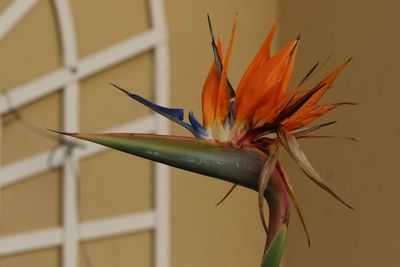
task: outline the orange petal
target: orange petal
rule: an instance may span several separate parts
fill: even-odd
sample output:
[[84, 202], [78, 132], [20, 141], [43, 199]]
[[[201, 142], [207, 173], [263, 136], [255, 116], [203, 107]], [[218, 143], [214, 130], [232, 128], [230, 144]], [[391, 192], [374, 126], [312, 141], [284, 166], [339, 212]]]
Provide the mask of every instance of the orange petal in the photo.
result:
[[[236, 100], [243, 98], [242, 95], [247, 87], [247, 85], [259, 68], [267, 62], [270, 58], [270, 49], [272, 40], [277, 28], [277, 24], [275, 22], [270, 31], [263, 44], [259, 50], [251, 63], [247, 69], [240, 82], [236, 94]], [[236, 112], [235, 117], [243, 117], [243, 114]], [[239, 102], [241, 101], [236, 101]]]
[[260, 49], [247, 69], [245, 73], [240, 82], [239, 87], [243, 87], [243, 85], [247, 84], [248, 81], [259, 68], [263, 64], [270, 59], [270, 49], [272, 40], [277, 28], [277, 24], [275, 22], [269, 33]]
[[235, 18], [232, 30], [232, 32], [227, 51], [226, 56], [223, 61], [223, 65], [222, 69], [221, 78], [219, 82], [217, 100], [216, 113], [216, 117], [220, 122], [224, 122], [229, 112], [230, 106], [230, 94], [227, 82], [228, 82], [227, 78], [227, 74], [231, 51], [236, 31], [237, 25], [237, 18]]
[[300, 128], [305, 126], [311, 122], [317, 119], [326, 113], [334, 109], [339, 106], [344, 105], [354, 105], [354, 103], [344, 102], [339, 102], [341, 103], [328, 104], [317, 106], [312, 108], [312, 110], [308, 113], [301, 116], [296, 115], [290, 118], [286, 121], [283, 124], [285, 128], [286, 129], [290, 131]]
[[[218, 90], [220, 81], [219, 81], [217, 72], [216, 67], [215, 60], [214, 60], [209, 72], [205, 83], [203, 87], [202, 96], [202, 102], [203, 122], [203, 126], [206, 128], [210, 127], [213, 123], [215, 119], [216, 113], [216, 109], [218, 98]], [[223, 58], [222, 43], [220, 37], [218, 37], [218, 52], [222, 62]]]
[[213, 63], [208, 74], [208, 76], [203, 87], [202, 96], [202, 103], [203, 121], [203, 125], [206, 129], [207, 128], [212, 124], [215, 118], [216, 95], [219, 83], [215, 63]]
[[[255, 112], [253, 119], [253, 126], [258, 127], [268, 122], [273, 118], [276, 117], [276, 112], [278, 112], [285, 101], [287, 97], [287, 90], [293, 73], [295, 58], [297, 51], [298, 44], [296, 45], [290, 54], [289, 59], [287, 65], [282, 65], [280, 75], [277, 79], [279, 81], [275, 88], [271, 88], [270, 92], [266, 95], [265, 99], [259, 108]], [[294, 90], [289, 96], [294, 94]]]
[[295, 40], [290, 42], [276, 54], [261, 66], [253, 73], [250, 74], [249, 79], [246, 83], [240, 83], [237, 91], [235, 117], [239, 121], [248, 121], [258, 107], [266, 101], [277, 87], [279, 83], [283, 78], [288, 66], [289, 60], [291, 53], [296, 46], [297, 40]]

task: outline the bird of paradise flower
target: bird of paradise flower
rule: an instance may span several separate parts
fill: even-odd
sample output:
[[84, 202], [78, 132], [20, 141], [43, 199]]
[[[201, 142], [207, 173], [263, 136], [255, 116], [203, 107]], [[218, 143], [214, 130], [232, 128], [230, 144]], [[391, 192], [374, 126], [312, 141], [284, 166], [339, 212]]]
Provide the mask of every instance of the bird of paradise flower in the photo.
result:
[[[184, 121], [184, 109], [163, 107], [113, 84], [122, 91], [135, 100], [182, 126], [192, 133], [195, 137], [185, 137], [149, 134], [118, 133], [102, 134], [62, 133], [78, 138], [94, 142], [138, 156], [233, 183], [233, 187], [223, 199], [223, 201], [238, 184], [257, 191], [260, 217], [267, 236], [262, 266], [279, 266], [283, 250], [290, 212], [290, 198], [294, 205], [303, 225], [309, 244], [310, 240], [294, 191], [279, 159], [279, 148], [283, 147], [312, 181], [346, 206], [354, 209], [332, 191], [312, 166], [299, 146], [298, 139], [321, 136], [310, 135], [315, 131], [334, 122], [325, 123], [314, 126], [308, 126], [311, 122], [338, 106], [352, 103], [346, 102], [318, 105], [318, 102], [331, 86], [335, 79], [351, 59], [341, 65], [313, 87], [303, 90], [304, 84], [317, 68], [318, 62], [292, 91], [288, 90], [293, 71], [295, 58], [300, 38], [290, 41], [274, 55], [270, 55], [270, 48], [277, 26], [274, 24], [261, 47], [246, 71], [235, 92], [228, 78], [228, 70], [231, 52], [238, 21], [235, 18], [226, 54], [223, 53], [221, 40], [219, 36], [216, 43], [209, 16], [208, 18], [214, 60], [210, 69], [202, 91], [202, 101], [203, 123], [199, 122], [191, 112], [187, 113], [189, 122]], [[265, 220], [264, 205], [266, 200], [269, 210], [269, 223]]]

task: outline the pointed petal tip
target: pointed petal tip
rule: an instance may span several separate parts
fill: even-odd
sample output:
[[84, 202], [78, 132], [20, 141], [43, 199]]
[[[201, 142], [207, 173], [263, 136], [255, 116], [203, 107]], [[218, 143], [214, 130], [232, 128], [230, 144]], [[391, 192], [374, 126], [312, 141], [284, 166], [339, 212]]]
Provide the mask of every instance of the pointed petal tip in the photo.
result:
[[128, 95], [132, 94], [131, 93], [121, 87], [117, 85], [112, 82], [110, 82], [110, 84], [118, 89]]
[[321, 124], [320, 127], [323, 127], [332, 125], [337, 123], [337, 120], [333, 121], [332, 121]]
[[346, 66], [348, 64], [352, 61], [353, 57], [353, 56], [351, 56], [345, 63]]
[[339, 104], [344, 105], [353, 105], [353, 106], [358, 104], [354, 102], [342, 102]]
[[318, 184], [315, 180], [311, 179], [311, 180], [327, 192], [333, 197], [341, 203], [348, 208], [353, 211], [355, 211], [355, 208], [353, 207], [336, 194], [335, 192], [326, 185], [324, 184]]
[[350, 210], [355, 211], [357, 210], [352, 206], [351, 206], [348, 204], [346, 205]]
[[290, 56], [292, 56], [297, 49], [299, 45], [300, 41], [300, 33], [294, 42], [293, 48], [292, 48], [290, 52]]
[[298, 85], [298, 87], [299, 87], [305, 83], [314, 73], [315, 69], [316, 70], [320, 63], [320, 61], [317, 61], [309, 71], [302, 79]]
[[47, 128], [47, 130], [55, 133], [64, 135], [73, 136], [77, 135], [77, 133], [70, 133], [56, 130]]
[[237, 184], [233, 184], [226, 194], [224, 196], [220, 201], [216, 203], [216, 206], [219, 206], [221, 204], [227, 199], [237, 186]]
[[211, 14], [207, 13], [207, 18], [209, 30], [212, 40], [213, 43], [215, 43], [215, 40], [214, 33], [211, 20], [210, 15]]
[[299, 45], [301, 36], [301, 34], [299, 33], [295, 40], [292, 41], [292, 46], [289, 56], [292, 56], [297, 49]]

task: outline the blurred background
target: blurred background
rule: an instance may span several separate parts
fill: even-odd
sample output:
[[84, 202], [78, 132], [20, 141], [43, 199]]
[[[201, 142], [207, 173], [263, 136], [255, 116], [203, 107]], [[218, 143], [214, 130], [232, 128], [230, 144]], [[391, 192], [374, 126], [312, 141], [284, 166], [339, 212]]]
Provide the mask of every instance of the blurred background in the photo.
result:
[[[321, 134], [356, 137], [359, 143], [336, 139], [303, 140], [302, 145], [314, 166], [336, 192], [355, 207], [357, 211], [350, 211], [311, 183], [287, 156], [283, 154], [283, 161], [295, 186], [310, 234], [312, 245], [309, 249], [297, 215], [293, 212], [283, 266], [399, 266], [400, 221], [399, 168], [400, 129], [398, 102], [400, 95], [398, 88], [400, 34], [398, 12], [400, 4], [394, 0], [372, 1], [265, 0], [183, 1], [174, 0], [62, 1], [40, 0], [36, 1], [0, 0], [0, 109], [1, 113], [0, 224], [0, 266], [82, 267], [115, 266], [175, 266], [258, 266], [265, 239], [258, 214], [256, 193], [239, 188], [219, 207], [214, 206], [229, 188], [228, 184], [176, 169], [166, 171], [145, 160], [87, 145], [73, 148], [42, 129], [47, 128], [91, 132], [119, 129], [127, 131], [167, 131], [165, 120], [154, 117], [151, 112], [120, 93], [108, 83], [113, 82], [142, 96], [183, 108], [200, 116], [201, 89], [212, 60], [206, 14], [211, 13], [215, 32], [221, 33], [223, 41], [227, 42], [235, 13], [239, 12], [239, 24], [229, 74], [232, 83], [236, 85], [274, 22], [278, 20], [278, 34], [274, 41], [273, 52], [301, 33], [301, 40], [293, 82], [297, 83], [316, 61], [330, 59], [309, 84], [316, 82], [338, 65], [353, 56], [353, 60], [337, 80], [322, 102], [349, 101], [359, 103], [354, 107], [343, 107], [322, 118], [321, 122], [337, 120], [336, 124], [321, 130]], [[169, 130], [174, 134], [189, 135], [175, 124]]]

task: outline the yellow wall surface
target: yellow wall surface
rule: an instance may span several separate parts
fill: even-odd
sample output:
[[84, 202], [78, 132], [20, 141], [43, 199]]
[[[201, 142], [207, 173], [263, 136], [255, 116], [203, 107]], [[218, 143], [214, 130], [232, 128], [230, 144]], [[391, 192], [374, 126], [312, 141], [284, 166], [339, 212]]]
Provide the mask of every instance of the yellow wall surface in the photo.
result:
[[[360, 142], [354, 143], [336, 139], [306, 140], [302, 142], [305, 151], [316, 168], [336, 192], [354, 206], [357, 211], [351, 211], [333, 199], [305, 178], [296, 166], [290, 166], [289, 172], [295, 183], [312, 239], [311, 249], [307, 247], [303, 232], [295, 215], [288, 235], [287, 266], [322, 266], [326, 267], [341, 266], [400, 266], [400, 234], [399, 227], [400, 221], [399, 210], [400, 196], [397, 192], [400, 185], [399, 178], [399, 168], [400, 128], [398, 99], [400, 98], [398, 79], [400, 69], [398, 65], [400, 58], [399, 2], [388, 0], [379, 1], [343, 0], [330, 1], [308, 0], [303, 1], [283, 0], [280, 7], [281, 41], [285, 42], [301, 33], [301, 44], [298, 53], [296, 75], [297, 80], [318, 60], [324, 61], [331, 54], [331, 59], [312, 81], [317, 80], [351, 56], [355, 57], [337, 80], [322, 102], [349, 101], [358, 103], [357, 106], [343, 106], [319, 121], [324, 122], [337, 119], [338, 123], [322, 130], [320, 134], [325, 134], [356, 137]], [[291, 162], [285, 159], [285, 163]]]

